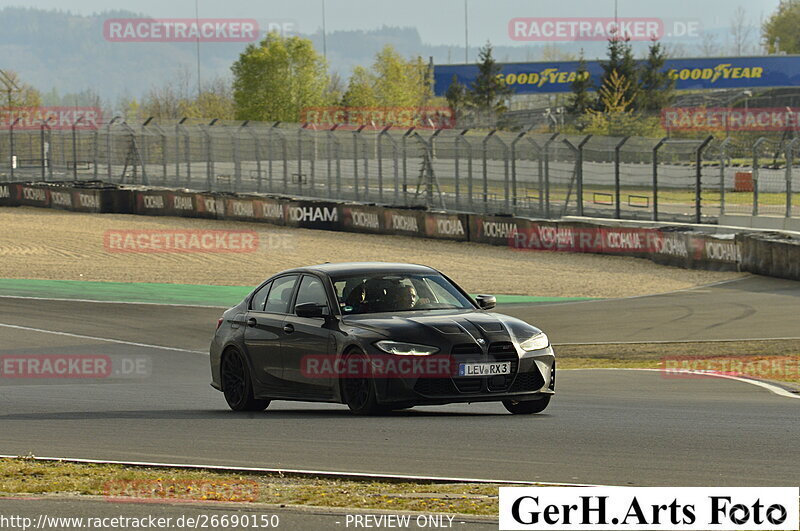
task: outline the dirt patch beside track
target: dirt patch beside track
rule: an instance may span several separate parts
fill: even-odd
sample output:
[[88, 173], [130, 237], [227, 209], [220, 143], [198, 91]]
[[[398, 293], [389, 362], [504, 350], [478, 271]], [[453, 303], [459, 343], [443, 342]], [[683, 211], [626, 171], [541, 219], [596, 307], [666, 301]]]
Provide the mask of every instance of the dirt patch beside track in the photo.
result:
[[[665, 292], [735, 278], [741, 274], [687, 270], [656, 265], [646, 260], [622, 257], [550, 252], [527, 252], [485, 245], [393, 236], [346, 233], [277, 227], [265, 224], [179, 218], [85, 214], [23, 207], [0, 209], [0, 278], [51, 279], [224, 285], [252, 285], [283, 269], [328, 261], [399, 261], [426, 264], [445, 272], [471, 292], [482, 292], [560, 297], [623, 297]], [[195, 252], [191, 253], [144, 253], [110, 252], [103, 243], [106, 231], [134, 231], [138, 230], [170, 231], [177, 230], [237, 230], [256, 231], [262, 244], [257, 251], [246, 253]]]

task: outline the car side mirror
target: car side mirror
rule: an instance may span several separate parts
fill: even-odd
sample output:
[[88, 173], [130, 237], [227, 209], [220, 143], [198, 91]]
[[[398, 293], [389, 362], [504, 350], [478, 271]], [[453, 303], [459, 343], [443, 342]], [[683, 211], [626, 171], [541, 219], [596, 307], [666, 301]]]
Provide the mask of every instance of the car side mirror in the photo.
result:
[[492, 295], [476, 295], [476, 301], [479, 307], [484, 310], [488, 310], [496, 307], [496, 297]]
[[327, 305], [310, 302], [301, 304], [295, 306], [295, 312], [298, 317], [310, 318], [323, 317], [330, 314], [329, 313]]

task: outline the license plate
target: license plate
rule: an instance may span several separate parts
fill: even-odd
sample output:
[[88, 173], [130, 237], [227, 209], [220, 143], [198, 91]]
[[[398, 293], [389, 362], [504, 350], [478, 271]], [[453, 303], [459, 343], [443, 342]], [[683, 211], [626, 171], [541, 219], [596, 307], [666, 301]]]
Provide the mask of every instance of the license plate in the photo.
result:
[[511, 362], [491, 362], [487, 363], [463, 363], [459, 364], [459, 376], [466, 377], [480, 377], [498, 375], [507, 375], [511, 373]]

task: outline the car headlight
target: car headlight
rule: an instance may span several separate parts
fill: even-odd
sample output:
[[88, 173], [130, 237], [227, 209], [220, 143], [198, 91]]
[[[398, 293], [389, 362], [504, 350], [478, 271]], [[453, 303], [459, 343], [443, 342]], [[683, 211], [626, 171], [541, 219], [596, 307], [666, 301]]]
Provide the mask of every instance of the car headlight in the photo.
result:
[[528, 339], [520, 343], [520, 347], [525, 351], [531, 351], [543, 349], [549, 347], [549, 339], [545, 333], [539, 333]]
[[430, 355], [436, 353], [439, 349], [436, 347], [416, 344], [399, 342], [384, 340], [376, 343], [376, 346], [385, 352], [391, 354], [399, 355], [416, 356]]

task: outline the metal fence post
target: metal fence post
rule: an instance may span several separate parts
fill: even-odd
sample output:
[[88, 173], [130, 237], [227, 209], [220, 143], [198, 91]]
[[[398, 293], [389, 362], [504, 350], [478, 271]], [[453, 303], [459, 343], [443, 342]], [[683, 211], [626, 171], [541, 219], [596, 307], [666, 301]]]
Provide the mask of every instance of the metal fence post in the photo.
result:
[[[572, 144], [566, 137], [561, 141], [575, 154], [576, 158], [575, 168], [576, 174], [576, 192], [577, 196], [576, 201], [577, 211], [577, 215], [582, 216], [583, 214], [583, 147], [593, 135], [586, 135], [577, 146]], [[567, 212], [569, 198], [571, 194], [571, 185], [567, 196], [562, 215]]]
[[786, 171], [785, 175], [786, 183], [786, 208], [785, 217], [791, 218], [793, 214], [792, 210], [793, 208], [793, 185], [792, 181], [793, 173], [793, 159], [794, 149], [796, 144], [800, 138], [794, 138], [789, 143], [786, 150]]
[[621, 219], [621, 199], [620, 176], [620, 164], [621, 166], [620, 155], [621, 149], [625, 143], [629, 140], [630, 136], [625, 136], [614, 148], [614, 163], [615, 209], [615, 219]]
[[297, 149], [298, 171], [297, 175], [298, 193], [302, 196], [303, 180], [303, 136], [307, 123], [302, 125], [297, 132]]
[[[545, 218], [549, 219], [551, 215], [550, 186], [549, 163], [549, 147], [559, 135], [559, 133], [555, 133], [545, 142], [544, 147], [544, 200]], [[540, 188], [540, 196], [542, 191]]]
[[232, 153], [234, 161], [234, 179], [235, 181], [234, 192], [240, 192], [242, 183], [242, 160], [239, 143], [243, 129], [247, 125], [248, 121], [244, 121], [232, 134]]
[[10, 124], [9, 129], [9, 150], [10, 178], [12, 182], [14, 181], [15, 167], [16, 163], [15, 148], [14, 133], [14, 129], [16, 125], [21, 119], [21, 117], [18, 117]]
[[71, 126], [72, 140], [73, 171], [73, 178], [76, 182], [78, 180], [77, 169], [78, 164], [77, 157], [77, 126], [84, 118], [84, 116], [80, 116]]
[[366, 125], [362, 125], [353, 131], [353, 153], [354, 175], [354, 189], [356, 202], [360, 200], [360, 192], [359, 187], [360, 183], [359, 174], [359, 167], [358, 150], [360, 134], [362, 130], [366, 127]]
[[493, 129], [482, 139], [482, 193], [483, 211], [488, 213], [488, 159], [487, 161], [488, 153], [488, 141], [497, 131], [497, 129]]
[[168, 178], [167, 148], [167, 137], [163, 129], [157, 124], [153, 122], [152, 127], [156, 129], [161, 139], [162, 177], [162, 185], [166, 185]]
[[184, 122], [188, 119], [185, 117], [176, 123], [175, 130], [175, 155], [176, 177], [176, 181], [180, 181], [180, 162], [181, 158], [180, 154], [181, 132]]
[[471, 163], [471, 146], [464, 136], [468, 133], [469, 129], [464, 129], [461, 133], [454, 138], [454, 178], [455, 176], [454, 186], [455, 202], [456, 210], [459, 210], [461, 206], [461, 182], [460, 163], [461, 155], [459, 146], [464, 143], [470, 155], [468, 161], [468, 185], [470, 193], [469, 203], [471, 204], [472, 168]]
[[106, 146], [107, 151], [106, 155], [107, 157], [107, 175], [109, 182], [113, 182], [112, 172], [113, 152], [113, 136], [111, 132], [111, 128], [114, 123], [121, 117], [115, 116], [107, 125], [107, 129]]
[[[53, 118], [49, 117], [41, 124], [41, 155], [42, 159], [41, 176], [43, 181], [46, 181], [48, 173], [52, 180], [52, 164], [50, 159], [51, 155], [51, 147], [50, 143], [51, 137], [51, 129], [48, 122]], [[47, 143], [45, 140], [45, 129], [47, 129]]]
[[708, 136], [697, 149], [696, 158], [696, 171], [695, 194], [695, 222], [699, 225], [702, 221], [702, 156], [704, 151], [713, 139], [713, 136]]
[[219, 119], [215, 118], [206, 126], [201, 128], [205, 135], [206, 139], [206, 168], [207, 174], [206, 176], [207, 186], [209, 190], [213, 190], [215, 187], [215, 164], [213, 158], [213, 140], [209, 128], [214, 126]]
[[407, 166], [408, 150], [407, 141], [410, 135], [415, 131], [416, 127], [410, 127], [404, 134], [402, 138], [402, 160], [403, 182], [402, 188], [403, 192], [403, 203], [406, 207], [408, 204], [408, 170]]
[[141, 127], [140, 136], [141, 134], [141, 140], [140, 157], [142, 161], [142, 171], [144, 177], [146, 174], [146, 166], [150, 159], [149, 152], [147, 136], [146, 132], [146, 127], [151, 123], [154, 118], [152, 116], [147, 118]]
[[99, 180], [98, 170], [99, 156], [99, 129], [96, 124], [93, 128], [92, 137], [93, 138], [92, 145], [92, 155], [93, 177], [94, 180]]
[[653, 147], [652, 154], [652, 177], [653, 199], [653, 206], [652, 221], [658, 221], [658, 169], [659, 165], [658, 160], [658, 153], [660, 149], [669, 139], [669, 137], [664, 137]]
[[752, 216], [758, 216], [759, 214], [759, 150], [762, 143], [766, 141], [766, 138], [760, 137], [753, 145], [753, 169], [752, 173], [753, 187], [753, 195]]
[[577, 146], [577, 167], [578, 173], [577, 177], [578, 215], [583, 217], [584, 213], [584, 193], [583, 170], [584, 162], [583, 153], [583, 149], [586, 143], [591, 139], [593, 135], [586, 135]]
[[[281, 122], [277, 121], [272, 126], [269, 133], [277, 135], [281, 143], [281, 151], [283, 163], [283, 192], [284, 194], [288, 193], [288, 150], [287, 141], [283, 133], [278, 128]], [[270, 138], [270, 153], [269, 180], [270, 188], [272, 191], [272, 135]]]
[[530, 129], [520, 132], [517, 136], [511, 143], [510, 151], [511, 161], [511, 194], [512, 198], [511, 209], [512, 214], [516, 214], [517, 206], [517, 167], [516, 163], [517, 155], [517, 144], [527, 135]]
[[333, 158], [335, 155], [336, 167], [336, 193], [337, 197], [341, 197], [341, 171], [339, 151], [339, 141], [334, 132], [338, 128], [340, 124], [334, 124], [327, 132], [328, 139], [327, 168], [327, 178], [328, 196], [329, 198], [333, 197]]
[[381, 204], [383, 201], [383, 153], [382, 146], [383, 138], [392, 126], [387, 126], [382, 129], [378, 135], [376, 148], [378, 163], [378, 200]]
[[726, 199], [725, 176], [726, 163], [728, 159], [727, 152], [728, 145], [731, 139], [729, 137], [724, 139], [720, 145], [720, 215], [725, 215]]
[[431, 135], [428, 142], [429, 158], [429, 167], [426, 181], [428, 202], [429, 206], [433, 205], [433, 189], [436, 185], [439, 195], [440, 202], [442, 208], [445, 209], [446, 207], [443, 196], [440, 189], [438, 189], [438, 182], [435, 174], [434, 165], [434, 161], [436, 156], [435, 143], [438, 137], [444, 130], [444, 128], [439, 128]]

